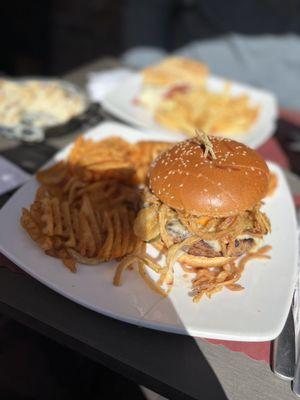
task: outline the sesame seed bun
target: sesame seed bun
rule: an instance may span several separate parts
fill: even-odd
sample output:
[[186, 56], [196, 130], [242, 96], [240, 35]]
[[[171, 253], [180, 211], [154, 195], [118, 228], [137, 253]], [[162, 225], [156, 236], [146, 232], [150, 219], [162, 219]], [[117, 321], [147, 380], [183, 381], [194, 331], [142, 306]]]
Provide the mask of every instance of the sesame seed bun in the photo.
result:
[[150, 190], [165, 204], [175, 209], [187, 212], [193, 215], [203, 215], [219, 217], [224, 217], [238, 214], [253, 207], [265, 196], [268, 190], [269, 170], [265, 162], [257, 152], [242, 144], [232, 140], [215, 137], [209, 137], [212, 144], [216, 159], [212, 159], [210, 153], [204, 158], [204, 146], [195, 138], [180, 142], [170, 149], [158, 156], [150, 168], [149, 175]]

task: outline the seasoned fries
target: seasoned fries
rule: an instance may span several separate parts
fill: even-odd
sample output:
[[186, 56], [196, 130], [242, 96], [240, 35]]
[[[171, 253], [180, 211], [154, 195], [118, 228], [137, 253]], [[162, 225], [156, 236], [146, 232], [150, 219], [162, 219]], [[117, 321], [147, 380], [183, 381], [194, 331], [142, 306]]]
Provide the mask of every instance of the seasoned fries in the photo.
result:
[[142, 142], [135, 144], [131, 144], [119, 138], [114, 137], [97, 142], [79, 137], [74, 144], [66, 161], [61, 161], [47, 169], [39, 171], [36, 176], [41, 186], [38, 188], [34, 202], [29, 209], [23, 209], [21, 219], [21, 225], [47, 255], [61, 259], [64, 265], [72, 272], [76, 272], [76, 264], [98, 265], [103, 262], [122, 258], [137, 251], [141, 246], [141, 240], [137, 238], [133, 230], [133, 223], [140, 205], [141, 190], [138, 185], [146, 182], [146, 171], [156, 154], [171, 146], [165, 142]]
[[230, 93], [230, 85], [226, 85], [221, 93], [212, 92], [205, 88], [196, 89], [192, 89], [185, 91], [178, 91], [165, 98], [161, 99], [155, 110], [154, 117], [160, 124], [172, 130], [183, 132], [190, 136], [194, 136], [196, 129], [200, 129], [211, 134], [233, 135], [247, 132], [256, 120], [259, 113], [259, 107], [251, 105], [250, 98], [246, 95], [232, 96]]
[[[67, 178], [60, 189], [60, 193], [53, 194], [51, 187], [44, 189], [44, 198], [39, 195], [29, 209], [24, 209], [21, 218], [21, 224], [31, 237], [49, 255], [62, 259], [65, 265], [74, 272], [76, 262], [93, 265], [102, 262], [120, 258], [132, 252], [138, 243], [133, 231], [133, 222], [138, 206], [140, 193], [138, 188], [126, 186], [122, 183], [110, 180], [104, 181], [107, 186], [90, 191], [89, 184], [79, 185], [73, 189], [75, 185], [68, 185], [72, 178]], [[107, 189], [114, 194], [119, 196], [120, 201], [111, 204], [107, 196]], [[131, 195], [131, 199], [123, 196], [128, 191]], [[69, 195], [73, 190], [72, 196]]]

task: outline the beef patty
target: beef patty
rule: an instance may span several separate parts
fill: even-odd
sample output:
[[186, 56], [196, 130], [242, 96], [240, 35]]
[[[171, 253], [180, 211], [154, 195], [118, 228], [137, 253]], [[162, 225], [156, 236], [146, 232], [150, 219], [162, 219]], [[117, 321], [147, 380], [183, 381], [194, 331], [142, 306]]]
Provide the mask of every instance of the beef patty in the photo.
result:
[[[214, 257], [218, 257], [223, 256], [223, 252], [214, 250], [208, 243], [202, 240], [200, 240], [187, 250], [188, 254], [196, 256], [209, 257], [213, 258]], [[239, 239], [241, 240], [236, 239], [234, 243], [234, 248], [226, 255], [233, 257], [237, 257], [247, 252], [254, 246], [254, 241], [251, 237], [246, 239]]]
[[[206, 241], [200, 239], [188, 249], [187, 253], [191, 255], [203, 257], [219, 257], [223, 256], [222, 251], [217, 251], [210, 246]], [[183, 224], [177, 219], [170, 220], [166, 226], [168, 233], [172, 236], [174, 243], [178, 243], [182, 241], [192, 235]], [[231, 248], [227, 255], [228, 256], [237, 257], [249, 251], [253, 247], [255, 243], [252, 238], [247, 238], [243, 239], [236, 239], [234, 243], [234, 248]]]

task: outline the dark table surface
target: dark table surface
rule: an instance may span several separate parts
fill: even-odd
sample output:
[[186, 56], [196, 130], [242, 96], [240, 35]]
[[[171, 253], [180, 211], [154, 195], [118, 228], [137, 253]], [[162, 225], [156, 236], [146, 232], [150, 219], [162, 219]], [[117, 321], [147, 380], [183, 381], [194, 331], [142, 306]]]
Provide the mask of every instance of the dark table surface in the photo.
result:
[[[131, 325], [97, 314], [70, 301], [24, 274], [13, 272], [6, 268], [0, 268], [0, 312], [61, 343], [120, 373], [134, 381], [172, 399], [225, 399], [224, 391], [229, 399], [267, 399], [277, 400], [293, 399], [289, 383], [276, 378], [267, 364], [251, 360], [242, 354], [229, 351], [223, 347], [211, 344], [202, 339], [160, 332]], [[59, 149], [74, 139], [79, 133], [78, 131], [67, 135], [49, 139], [45, 143], [37, 145], [23, 145], [0, 137], [0, 152], [8, 158], [16, 162], [28, 171], [33, 172]], [[68, 74], [66, 78], [79, 85], [84, 85], [87, 73], [119, 65], [116, 60], [105, 59], [83, 67]], [[9, 194], [0, 199], [1, 205], [9, 198]]]

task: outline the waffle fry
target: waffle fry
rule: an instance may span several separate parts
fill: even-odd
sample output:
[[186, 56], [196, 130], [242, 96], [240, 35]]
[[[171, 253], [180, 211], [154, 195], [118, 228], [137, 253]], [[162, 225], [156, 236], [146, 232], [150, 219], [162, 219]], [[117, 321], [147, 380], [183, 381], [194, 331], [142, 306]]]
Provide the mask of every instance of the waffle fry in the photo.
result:
[[29, 235], [47, 255], [60, 259], [71, 272], [75, 273], [77, 269], [76, 264], [98, 265], [104, 262], [122, 258], [137, 251], [141, 245], [141, 240], [136, 237], [133, 228], [133, 224], [141, 202], [141, 190], [136, 183], [144, 183], [149, 165], [159, 152], [169, 147], [170, 143], [158, 142], [141, 142], [134, 145], [116, 137], [96, 142], [79, 137], [74, 144], [66, 161], [61, 161], [47, 169], [38, 172], [36, 177], [41, 186], [37, 190], [35, 200], [29, 209], [23, 209], [20, 223]]

